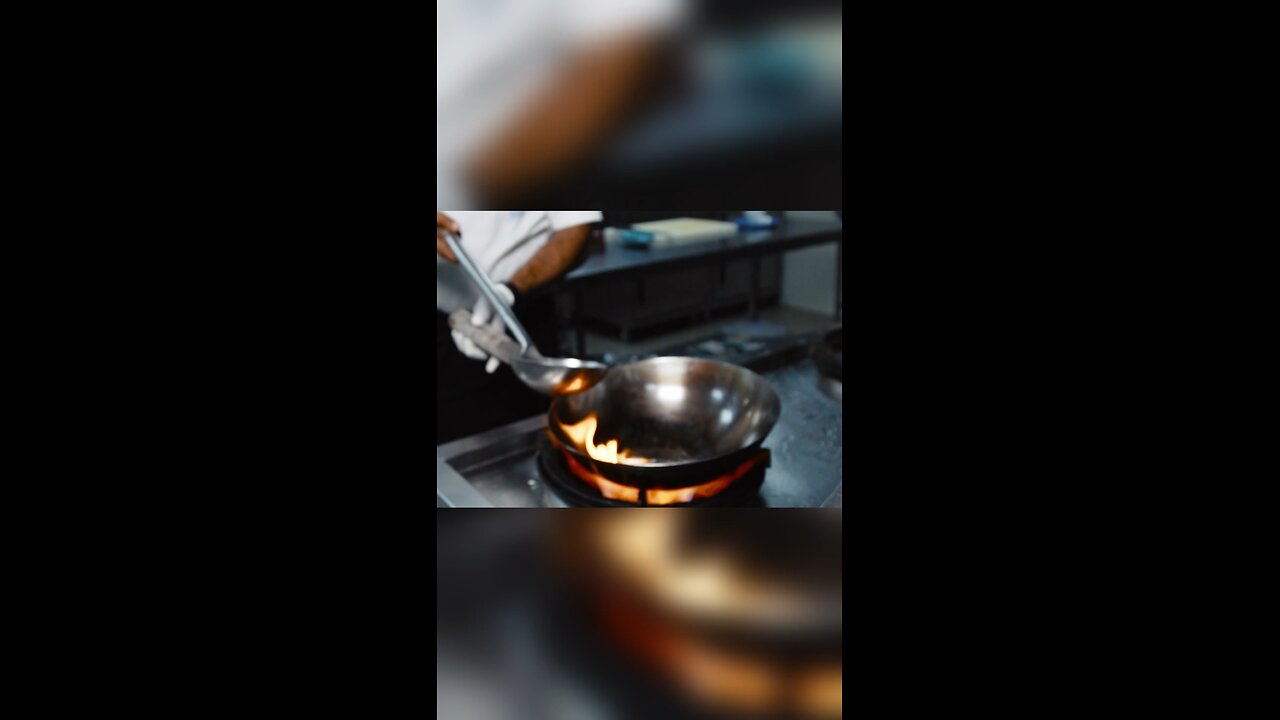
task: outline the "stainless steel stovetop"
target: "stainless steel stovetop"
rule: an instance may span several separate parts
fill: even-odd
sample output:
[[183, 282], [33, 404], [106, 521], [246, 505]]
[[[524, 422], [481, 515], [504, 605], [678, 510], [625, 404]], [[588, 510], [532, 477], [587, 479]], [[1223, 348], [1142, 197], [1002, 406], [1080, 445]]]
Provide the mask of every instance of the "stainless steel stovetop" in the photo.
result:
[[[768, 507], [842, 507], [842, 406], [839, 392], [823, 391], [815, 364], [803, 351], [811, 335], [765, 345], [738, 363], [756, 370], [774, 386], [781, 400], [781, 416], [763, 445], [771, 451], [771, 462], [760, 490], [759, 502]], [[546, 415], [540, 415], [436, 447], [437, 507], [565, 507], [553, 489], [544, 482], [537, 467], [536, 450], [539, 435], [546, 431]], [[671, 354], [715, 356], [698, 350], [699, 345]]]

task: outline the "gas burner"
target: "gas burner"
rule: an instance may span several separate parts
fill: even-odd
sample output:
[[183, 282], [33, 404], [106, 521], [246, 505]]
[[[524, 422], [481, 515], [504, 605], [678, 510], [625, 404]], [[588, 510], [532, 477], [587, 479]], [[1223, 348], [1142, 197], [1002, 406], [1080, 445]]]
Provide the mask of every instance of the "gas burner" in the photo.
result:
[[654, 488], [647, 491], [633, 490], [639, 502], [607, 498], [597, 489], [576, 475], [570, 465], [574, 461], [554, 445], [544, 432], [539, 438], [537, 449], [537, 465], [541, 476], [549, 488], [554, 491], [556, 497], [547, 497], [548, 504], [556, 505], [563, 504], [570, 507], [631, 507], [644, 506], [667, 507], [699, 507], [714, 506], [759, 507], [765, 506], [758, 491], [764, 479], [766, 469], [770, 463], [769, 450], [762, 450], [749, 467], [744, 468], [742, 473], [731, 480], [726, 488], [709, 497], [695, 499], [685, 502], [650, 503], [649, 492], [663, 492], [662, 488]]

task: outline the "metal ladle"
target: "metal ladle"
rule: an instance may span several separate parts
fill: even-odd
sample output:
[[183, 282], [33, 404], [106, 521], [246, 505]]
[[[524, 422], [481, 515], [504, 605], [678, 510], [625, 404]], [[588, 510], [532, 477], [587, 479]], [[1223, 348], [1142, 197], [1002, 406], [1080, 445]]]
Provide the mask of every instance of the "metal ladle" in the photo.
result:
[[562, 395], [580, 392], [593, 386], [603, 378], [610, 366], [598, 362], [569, 358], [549, 358], [542, 356], [515, 315], [498, 294], [492, 281], [473, 261], [452, 233], [444, 232], [444, 238], [463, 269], [477, 286], [515, 338], [515, 343], [503, 334], [490, 331], [486, 328], [472, 324], [470, 311], [458, 310], [449, 317], [450, 327], [467, 337], [492, 356], [509, 365], [520, 380], [533, 390], [550, 395]]

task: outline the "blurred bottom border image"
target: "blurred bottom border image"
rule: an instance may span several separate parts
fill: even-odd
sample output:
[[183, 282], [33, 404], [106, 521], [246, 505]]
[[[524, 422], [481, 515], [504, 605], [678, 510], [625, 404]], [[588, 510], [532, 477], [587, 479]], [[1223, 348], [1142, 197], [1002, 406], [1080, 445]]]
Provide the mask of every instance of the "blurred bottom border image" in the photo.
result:
[[648, 718], [833, 718], [842, 716], [842, 614], [841, 517], [840, 510], [662, 509], [583, 509], [553, 513], [530, 510], [437, 510], [437, 718], [499, 720], [522, 718], [621, 720]]

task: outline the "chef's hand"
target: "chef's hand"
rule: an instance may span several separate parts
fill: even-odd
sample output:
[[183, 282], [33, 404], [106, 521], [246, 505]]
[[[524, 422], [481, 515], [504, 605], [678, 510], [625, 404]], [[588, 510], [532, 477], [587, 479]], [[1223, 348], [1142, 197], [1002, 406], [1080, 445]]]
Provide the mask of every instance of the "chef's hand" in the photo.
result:
[[460, 228], [455, 220], [437, 210], [437, 219], [436, 242], [437, 253], [442, 257], [451, 262], [457, 263], [456, 258], [443, 237], [443, 233], [447, 231], [452, 233], [456, 236], [460, 236]]
[[[487, 359], [485, 369], [488, 374], [494, 373], [501, 362], [495, 357], [491, 357], [477, 346], [474, 342], [455, 330], [450, 333], [460, 352], [472, 359], [483, 361]], [[472, 312], [472, 324], [478, 326], [488, 325], [488, 329], [493, 332], [501, 333], [505, 332], [505, 324], [500, 316], [496, 315], [486, 299], [481, 298], [476, 304]], [[509, 308], [515, 304], [515, 294], [507, 282], [496, 286], [496, 291]]]

